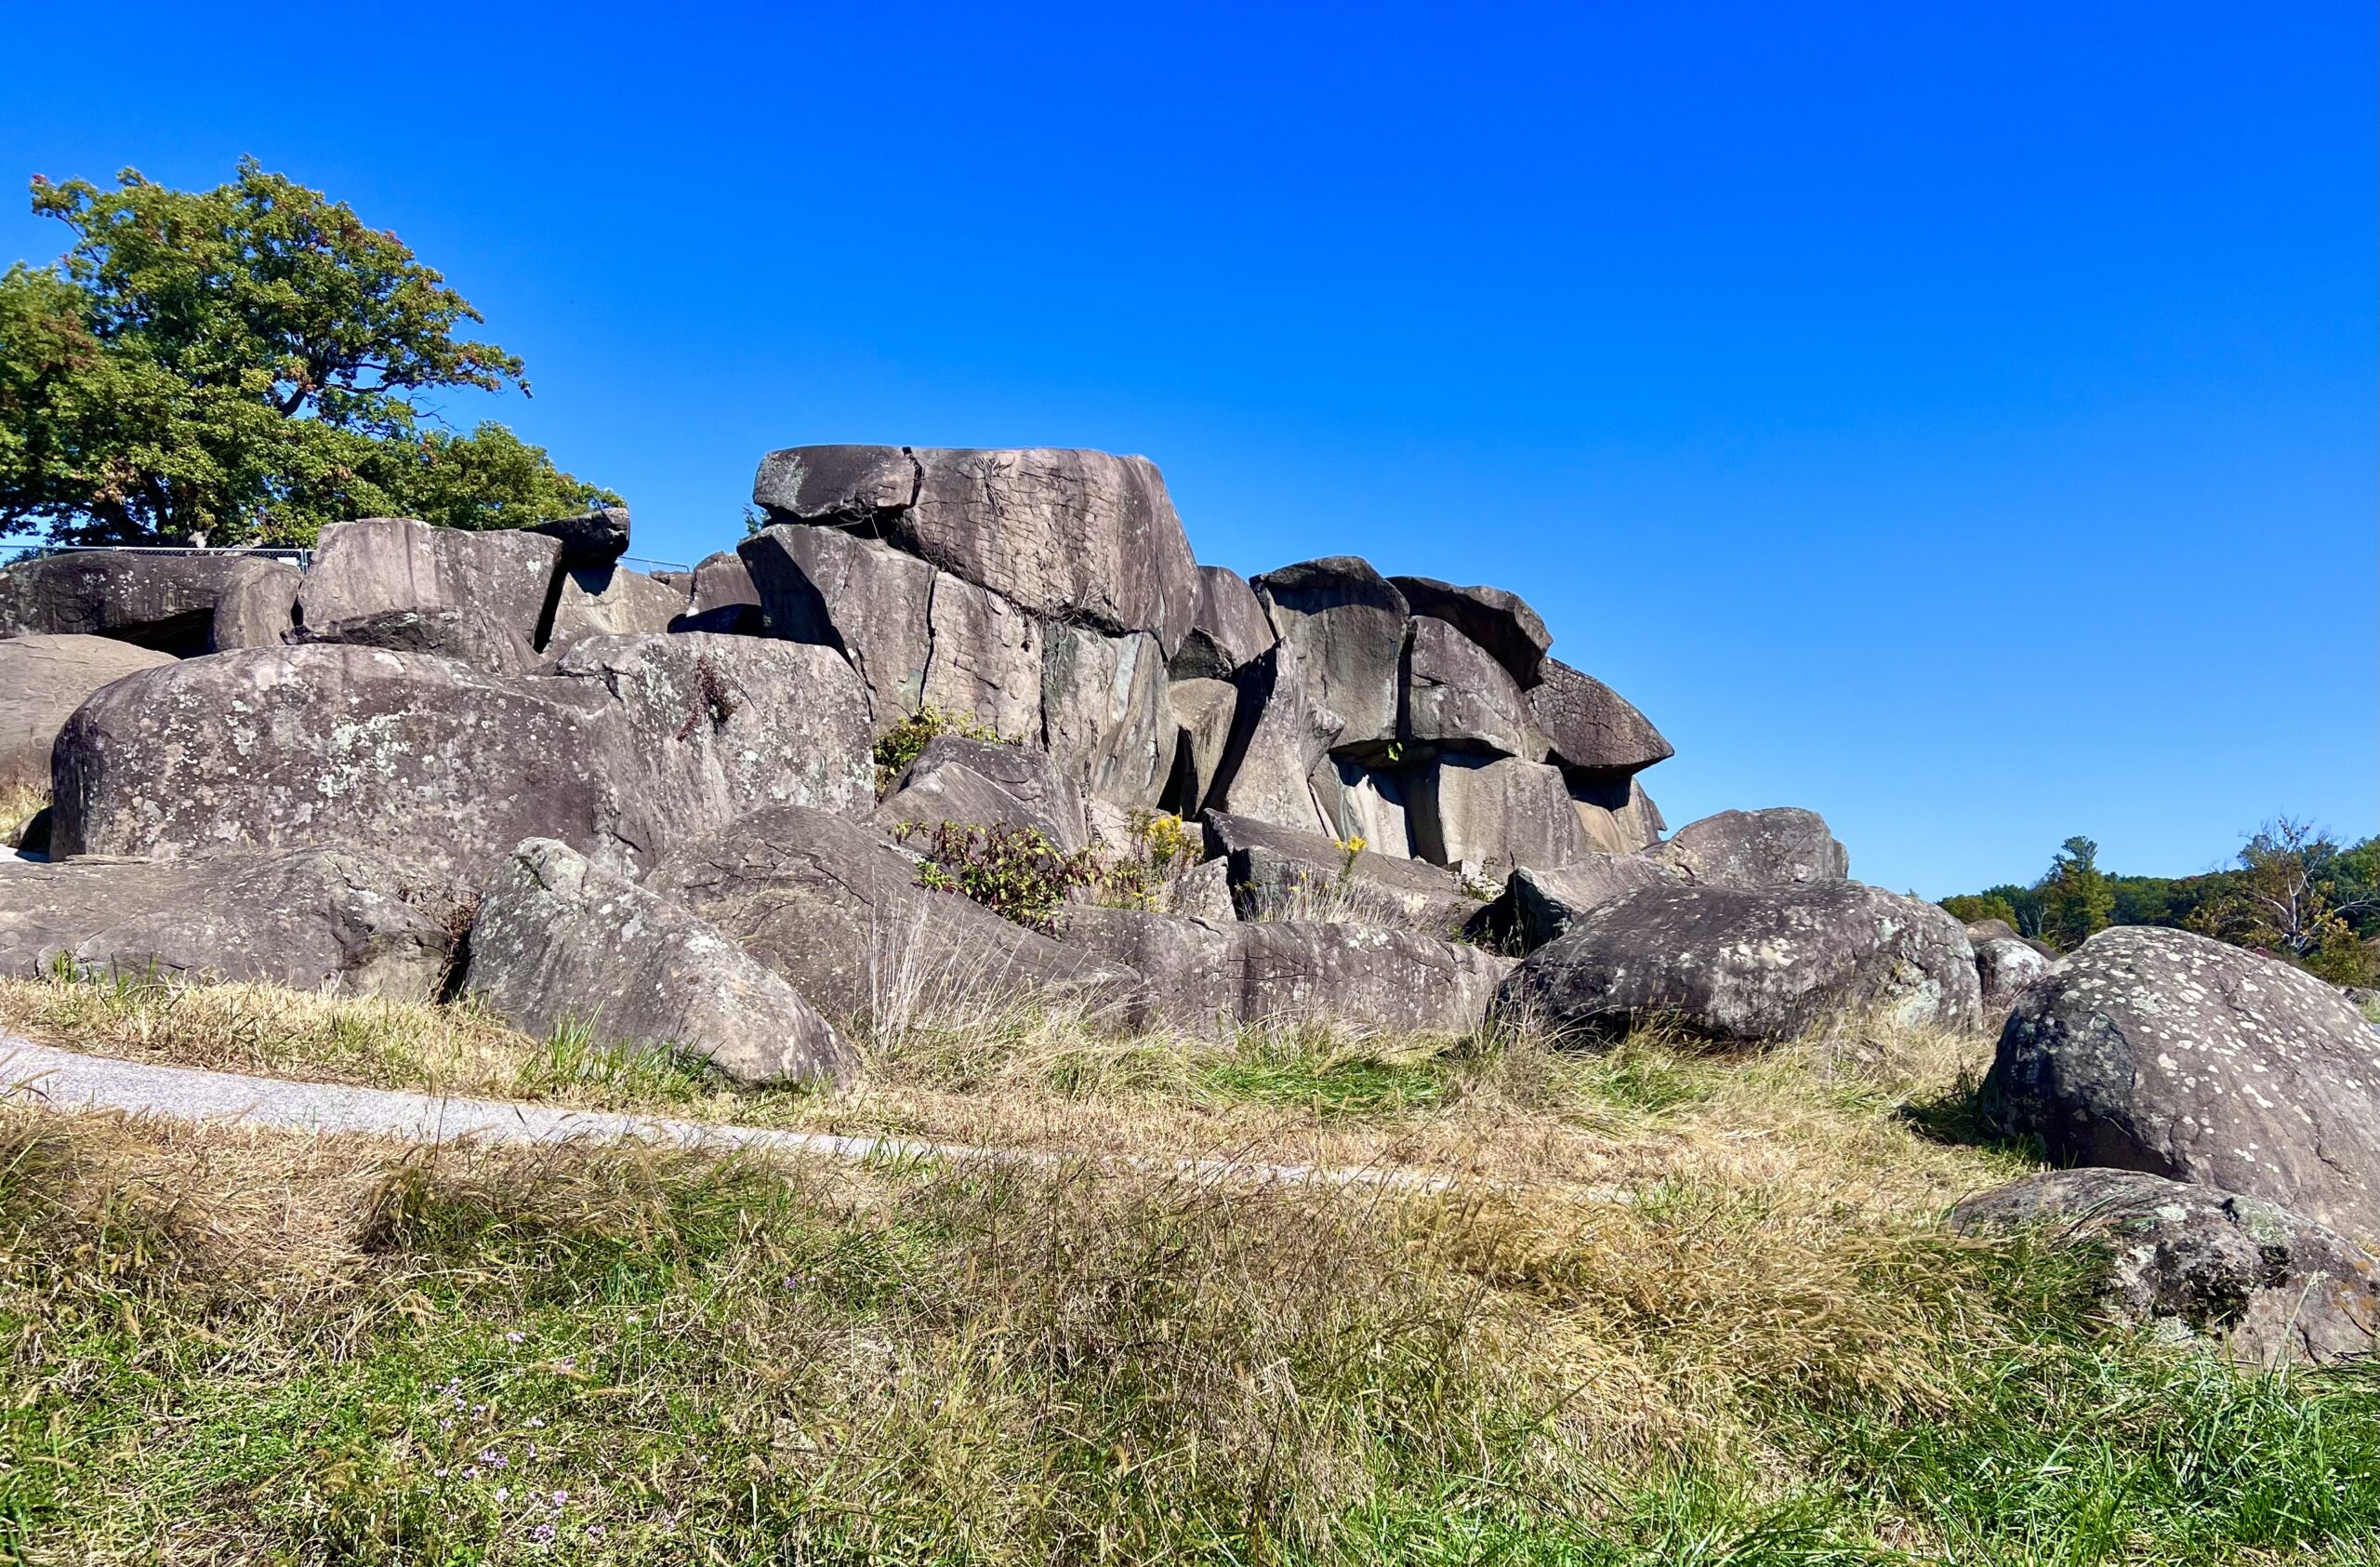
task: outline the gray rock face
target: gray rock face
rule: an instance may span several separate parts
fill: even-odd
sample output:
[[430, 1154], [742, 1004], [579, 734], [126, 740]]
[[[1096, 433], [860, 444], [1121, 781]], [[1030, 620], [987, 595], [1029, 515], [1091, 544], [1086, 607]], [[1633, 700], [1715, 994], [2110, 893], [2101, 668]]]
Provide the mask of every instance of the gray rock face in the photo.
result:
[[1085, 845], [1087, 832], [1080, 795], [1060, 782], [1047, 753], [1035, 747], [1003, 745], [945, 735], [934, 737], [895, 781], [893, 789], [867, 819], [885, 831], [906, 822], [1016, 827], [1038, 830], [1069, 853]]
[[1444, 866], [1470, 860], [1500, 873], [1517, 866], [1550, 869], [1576, 862], [1590, 847], [1560, 771], [1549, 765], [1508, 758], [1444, 755], [1414, 771], [1408, 797], [1413, 843], [1420, 857]]
[[1326, 821], [1315, 799], [1312, 779], [1343, 728], [1339, 715], [1313, 700], [1303, 657], [1293, 644], [1283, 643], [1236, 672], [1233, 683], [1238, 693], [1232, 735], [1221, 770], [1221, 784], [1208, 790], [1209, 808], [1302, 830], [1322, 830]]
[[846, 1081], [855, 1063], [835, 1032], [794, 989], [692, 912], [594, 865], [567, 845], [547, 838], [523, 842], [501, 865], [481, 895], [464, 988], [517, 1029], [545, 1036], [569, 1022], [583, 1024], [600, 1042], [653, 1051], [670, 1049], [704, 1060], [740, 1084]]
[[545, 654], [555, 659], [582, 639], [594, 634], [666, 633], [688, 612], [687, 590], [626, 567], [609, 564], [565, 566]]
[[781, 806], [756, 812], [723, 830], [677, 848], [644, 884], [660, 896], [673, 898], [732, 937], [833, 1020], [862, 1019], [878, 1029], [898, 1029], [915, 1016], [994, 1009], [1007, 999], [1054, 995], [1101, 1006], [1126, 1002], [1141, 984], [1137, 975], [1015, 924], [960, 896], [917, 886], [918, 863], [853, 822], [800, 806]]
[[1569, 781], [1569, 793], [1586, 842], [1594, 850], [1610, 854], [1633, 855], [1658, 845], [1666, 828], [1659, 810], [1643, 789], [1640, 780], [1633, 777], [1623, 781]]
[[1963, 1202], [1952, 1213], [1953, 1223], [1969, 1231], [2001, 1231], [2041, 1227], [2059, 1238], [2104, 1245], [2110, 1256], [2105, 1298], [2122, 1318], [2182, 1337], [2213, 1339], [2235, 1361], [2262, 1367], [2295, 1361], [2329, 1362], [2380, 1350], [2380, 1261], [2338, 1233], [2265, 1201], [2136, 1172], [2087, 1168], [2047, 1172]]
[[2011, 1130], [2040, 1135], [2053, 1159], [2138, 1170], [2275, 1202], [2356, 1238], [2380, 1236], [2380, 1037], [2328, 984], [2287, 965], [2184, 931], [2119, 926], [2093, 936], [2019, 999], [2003, 1028], [1985, 1091]]
[[754, 499], [775, 522], [821, 524], [868, 532], [1038, 617], [1092, 628], [1114, 636], [1140, 632], [1155, 636], [1168, 657], [1179, 649], [1196, 617], [1200, 584], [1188, 543], [1158, 472], [1145, 458], [1077, 450], [982, 450], [832, 446], [790, 448], [769, 454], [755, 478]]
[[741, 555], [732, 551], [716, 552], [696, 564], [691, 585], [691, 601], [683, 614], [669, 629], [733, 634], [760, 634], [764, 622], [760, 596]]
[[1230, 887], [1228, 861], [1222, 859], [1208, 859], [1192, 866], [1171, 881], [1166, 894], [1164, 912], [1181, 917], [1227, 923], [1237, 919]]
[[175, 661], [171, 655], [125, 642], [97, 636], [31, 633], [0, 639], [0, 787], [32, 788], [46, 792], [50, 789], [52, 744], [68, 718], [92, 693], [133, 672]]
[[1030, 737], [1038, 733], [1042, 724], [1044, 638], [1040, 624], [997, 595], [947, 573], [936, 573], [928, 609], [928, 653], [924, 683], [924, 701], [942, 710], [968, 713], [1005, 737]]
[[1046, 629], [1041, 684], [1043, 737], [1058, 774], [1095, 799], [1123, 809], [1155, 807], [1172, 771], [1176, 733], [1167, 707], [1165, 660], [1156, 637], [1145, 634], [1113, 637], [1076, 627], [1053, 623]]
[[1474, 929], [1484, 937], [1527, 953], [1557, 939], [1586, 913], [1644, 886], [1684, 883], [1677, 871], [1636, 855], [1615, 855], [1592, 851], [1573, 864], [1541, 870], [1524, 866], [1512, 871], [1500, 896], [1475, 915]]
[[1326, 835], [1342, 841], [1362, 838], [1368, 855], [1397, 859], [1412, 858], [1410, 818], [1403, 776], [1394, 770], [1376, 770], [1347, 758], [1332, 758], [1318, 764], [1311, 781], [1322, 812]]
[[1748, 888], [1846, 880], [1848, 873], [1848, 854], [1816, 812], [1792, 806], [1752, 811], [1728, 810], [1686, 825], [1666, 843], [1646, 851], [1647, 857], [1675, 869], [1698, 884]]
[[1986, 1018], [2003, 1018], [2022, 991], [2049, 975], [2054, 964], [2029, 943], [2012, 936], [1974, 941], [1971, 928], [1970, 938], [1975, 949]]
[[1414, 619], [1406, 655], [1403, 705], [1405, 740], [1418, 747], [1488, 752], [1538, 763], [1546, 752], [1547, 742], [1531, 717], [1527, 698], [1501, 662], [1446, 619], [1424, 617]]
[[297, 568], [271, 559], [238, 555], [176, 556], [95, 550], [39, 557], [0, 569], [0, 634], [23, 632], [103, 636], [185, 657], [277, 641], [289, 625], [285, 603], [276, 626], [270, 610], [275, 595], [297, 578]]
[[1479, 905], [1461, 895], [1460, 880], [1451, 872], [1421, 861], [1364, 852], [1351, 857], [1325, 836], [1210, 810], [1200, 818], [1208, 857], [1223, 861], [1236, 910], [1242, 920], [1364, 923], [1444, 935], [1460, 928]]
[[1086, 908], [1070, 910], [1064, 941], [1143, 975], [1148, 982], [1134, 1008], [1133, 1024], [1142, 1028], [1170, 1028], [1203, 1037], [1223, 1037], [1241, 1026], [1287, 1027], [1316, 1022], [1409, 1032], [1466, 1032], [1479, 1026], [1511, 962], [1472, 948], [1408, 932], [1336, 923], [1230, 923], [1186, 919], [1138, 910]]
[[264, 982], [309, 991], [327, 989], [426, 1002], [436, 996], [452, 953], [454, 900], [374, 855], [330, 849], [276, 849], [162, 861], [87, 857], [49, 864], [0, 858], [0, 973], [31, 976], [62, 955], [86, 972], [140, 974], [150, 970], [204, 979]]
[[630, 542], [630, 518], [627, 507], [601, 507], [577, 516], [543, 522], [527, 530], [555, 538], [562, 545], [561, 564], [566, 568], [609, 567], [627, 552]]
[[1195, 816], [1217, 786], [1227, 754], [1238, 697], [1237, 690], [1223, 679], [1170, 679], [1166, 693], [1167, 713], [1175, 729], [1172, 769], [1165, 792], [1165, 803], [1179, 814]]
[[1549, 657], [1540, 665], [1540, 683], [1528, 690], [1527, 698], [1533, 717], [1549, 742], [1552, 759], [1575, 779], [1624, 777], [1675, 754], [1673, 749], [1642, 713], [1605, 684]]
[[1486, 650], [1521, 688], [1536, 684], [1553, 637], [1537, 613], [1518, 595], [1490, 586], [1458, 587], [1436, 579], [1418, 577], [1390, 578], [1416, 616], [1431, 618], [1452, 626], [1470, 641]]
[[935, 571], [931, 565], [882, 544], [827, 528], [773, 526], [738, 547], [773, 636], [833, 648], [846, 657], [866, 683], [876, 734], [882, 735], [922, 704], [931, 641], [929, 623]]
[[557, 538], [516, 530], [476, 532], [437, 527], [411, 519], [375, 518], [323, 528], [316, 553], [298, 595], [298, 606], [306, 639], [413, 651], [440, 651], [497, 674], [522, 673], [536, 666], [562, 546]]
[[1355, 557], [1330, 557], [1288, 566], [1255, 578], [1253, 586], [1282, 642], [1296, 650], [1308, 698], [1342, 719], [1337, 747], [1382, 749], [1398, 738], [1400, 672], [1409, 615], [1403, 596], [1366, 562]]
[[1170, 672], [1175, 680], [1205, 679], [1229, 680], [1236, 671], [1263, 655], [1276, 642], [1273, 628], [1252, 588], [1239, 575], [1221, 566], [1198, 566], [1200, 587], [1193, 627], [1170, 662]]
[[1652, 886], [1630, 893], [1585, 912], [1561, 937], [1531, 953], [1503, 988], [1498, 1008], [1514, 1016], [1532, 1011], [1558, 1031], [1607, 1038], [1638, 1024], [1671, 1022], [1690, 1033], [1726, 1042], [1753, 1043], [1787, 1041], [1843, 1013], [1874, 1010], [1899, 1025], [1973, 1029], [1979, 1020], [1979, 992], [1971, 949], [1958, 922], [1936, 906], [1845, 881], [1755, 890], [1706, 886]]
[[58, 852], [180, 857], [233, 847], [358, 845], [474, 885], [511, 846], [529, 837], [559, 837], [612, 869], [631, 874], [661, 847], [763, 803], [788, 800], [856, 814], [873, 803], [863, 696], [849, 668], [825, 651], [755, 639], [679, 635], [587, 639], [563, 662], [564, 676], [507, 680], [439, 657], [337, 645], [248, 650], [144, 671], [99, 692], [71, 718], [57, 745]]

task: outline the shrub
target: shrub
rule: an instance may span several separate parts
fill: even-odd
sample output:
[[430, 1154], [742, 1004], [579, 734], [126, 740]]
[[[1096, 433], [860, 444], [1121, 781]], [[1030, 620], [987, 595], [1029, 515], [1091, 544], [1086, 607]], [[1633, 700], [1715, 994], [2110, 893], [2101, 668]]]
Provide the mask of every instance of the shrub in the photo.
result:
[[1102, 870], [1093, 851], [1064, 852], [1037, 829], [995, 825], [902, 822], [894, 830], [898, 841], [920, 838], [925, 860], [916, 884], [934, 890], [957, 892], [1014, 922], [1045, 934], [1055, 935], [1057, 912], [1071, 891], [1093, 883]]
[[964, 713], [947, 711], [922, 702], [917, 710], [903, 719], [875, 743], [876, 786], [880, 798], [900, 774], [919, 757], [931, 740], [944, 733], [984, 742], [1012, 745], [1021, 743], [1020, 738], [1001, 735], [996, 728]]

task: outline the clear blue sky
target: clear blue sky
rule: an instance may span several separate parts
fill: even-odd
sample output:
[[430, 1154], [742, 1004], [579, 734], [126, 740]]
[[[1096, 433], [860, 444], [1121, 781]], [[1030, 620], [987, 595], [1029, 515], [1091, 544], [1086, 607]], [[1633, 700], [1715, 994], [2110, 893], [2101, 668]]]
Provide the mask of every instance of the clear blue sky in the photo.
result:
[[[1084, 445], [1149, 454], [1166, 471], [1199, 557], [1247, 571], [1324, 553], [1524, 591], [1557, 632], [1557, 651], [1636, 699], [1680, 750], [1646, 780], [1673, 824], [1725, 806], [1804, 803], [1827, 814], [1865, 879], [1933, 895], [2038, 873], [2065, 835], [2089, 832], [2115, 869], [2174, 874], [2206, 869], [2262, 817], [2287, 809], [2360, 837], [2380, 818], [2380, 371], [2373, 7], [2304, 5], [772, 7], [678, 18], [584, 6], [532, 7], [38, 7], [10, 20], [15, 71], [0, 101], [0, 173], [219, 181], [244, 152], [346, 200], [443, 268], [530, 368], [536, 396], [453, 405], [462, 421], [493, 414], [631, 500], [641, 554], [685, 560], [733, 541], [760, 453], [809, 442]], [[63, 233], [7, 204], [0, 257], [52, 258]]]

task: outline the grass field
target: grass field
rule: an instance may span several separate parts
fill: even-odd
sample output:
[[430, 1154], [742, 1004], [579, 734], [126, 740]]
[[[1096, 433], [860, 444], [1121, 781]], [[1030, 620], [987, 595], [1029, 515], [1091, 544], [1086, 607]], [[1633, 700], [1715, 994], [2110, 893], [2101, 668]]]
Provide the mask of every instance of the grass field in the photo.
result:
[[[1647, 1038], [1603, 1056], [1566, 1056], [1527, 1037], [1403, 1042], [1252, 1034], [1223, 1046], [1096, 1039], [1049, 1016], [871, 1042], [864, 1085], [840, 1095], [727, 1095], [688, 1069], [511, 1034], [469, 1011], [137, 983], [0, 984], [0, 1027], [115, 1055], [710, 1117], [1078, 1149], [1045, 1163], [773, 1164], [617, 1147], [432, 1151], [0, 1107], [0, 1558], [32, 1561], [333, 1561], [2093, 1562], [2380, 1561], [2380, 1376], [2355, 1370], [2247, 1376], [2202, 1354], [2109, 1330], [2088, 1306], [2096, 1256], [2024, 1239], [1985, 1244], [1940, 1228], [1948, 1202], [2029, 1167], [2022, 1150], [1975, 1147], [1965, 1097], [1982, 1042], [1847, 1034], [1759, 1058], [1717, 1058]], [[1155, 1150], [1395, 1165], [1471, 1177], [1439, 1195], [1132, 1174], [1093, 1156]]]

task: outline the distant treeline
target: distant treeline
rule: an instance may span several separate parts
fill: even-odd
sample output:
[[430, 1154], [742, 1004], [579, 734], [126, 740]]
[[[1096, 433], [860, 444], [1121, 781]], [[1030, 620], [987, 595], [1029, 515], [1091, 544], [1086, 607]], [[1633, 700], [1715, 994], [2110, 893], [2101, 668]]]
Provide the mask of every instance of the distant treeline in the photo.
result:
[[1964, 921], [1996, 918], [2063, 951], [2109, 925], [2161, 925], [2185, 929], [2283, 958], [2340, 985], [2371, 986], [2380, 981], [2380, 837], [2344, 846], [2308, 824], [2283, 817], [2249, 837], [2232, 868], [2184, 878], [2120, 875], [2098, 867], [2096, 843], [2084, 836], [2067, 839], [2044, 874], [2030, 885], [2004, 884], [1943, 899], [1942, 906]]

